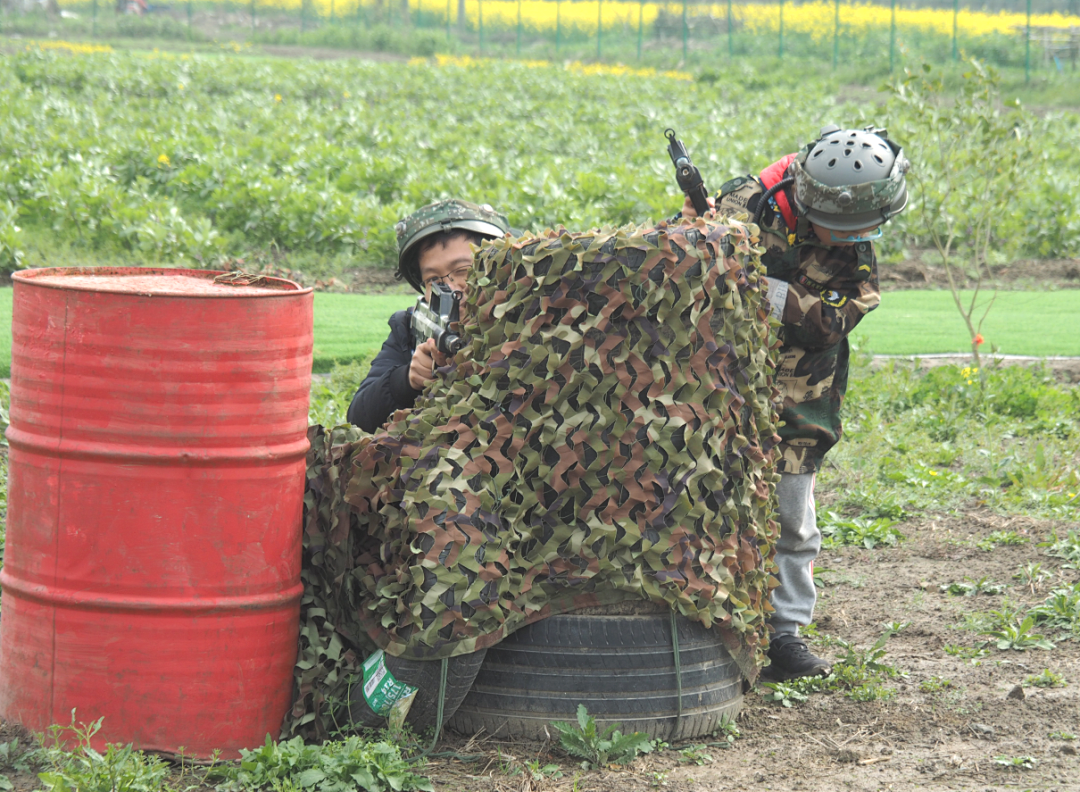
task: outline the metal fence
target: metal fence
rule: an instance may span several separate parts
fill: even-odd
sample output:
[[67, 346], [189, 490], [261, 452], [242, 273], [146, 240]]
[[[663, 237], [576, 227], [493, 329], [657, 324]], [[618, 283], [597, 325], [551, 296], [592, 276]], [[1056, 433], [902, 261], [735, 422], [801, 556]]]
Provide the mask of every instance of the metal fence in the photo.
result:
[[[144, 0], [61, 0], [60, 16], [79, 17], [92, 35], [183, 35], [207, 38], [392, 50], [427, 56], [438, 51], [500, 56], [585, 57], [600, 60], [665, 59], [671, 66], [722, 57], [813, 59], [839, 65], [853, 61], [875, 61], [892, 69], [909, 56], [944, 62], [972, 55], [1000, 66], [1074, 72], [1080, 50], [1080, 0], [995, 0], [992, 9], [961, 4], [960, 0], [878, 0], [869, 3], [846, 0], [775, 0], [771, 2], [725, 2], [625, 0], [245, 0], [213, 2], [189, 0], [160, 4]], [[7, 27], [12, 28], [11, 6], [36, 0], [0, 0], [8, 5]]]

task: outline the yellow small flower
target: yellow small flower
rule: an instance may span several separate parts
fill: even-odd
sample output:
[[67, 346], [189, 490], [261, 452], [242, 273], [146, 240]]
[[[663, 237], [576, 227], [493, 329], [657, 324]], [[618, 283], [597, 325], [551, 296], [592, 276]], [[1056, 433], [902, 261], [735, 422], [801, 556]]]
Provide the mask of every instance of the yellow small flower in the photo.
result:
[[183, 83], [179, 83], [178, 85], [178, 89], [182, 91], [185, 90], [185, 86]]
[[939, 475], [937, 471], [932, 470], [928, 472], [931, 476], [935, 476]]
[[170, 167], [170, 159], [166, 154], [162, 153], [157, 160], [158, 164], [163, 167]]
[[274, 101], [278, 103], [282, 102], [282, 97], [280, 93], [275, 93], [274, 97]]
[[348, 91], [342, 93], [342, 95], [344, 99], [348, 99], [352, 96], [351, 95]]

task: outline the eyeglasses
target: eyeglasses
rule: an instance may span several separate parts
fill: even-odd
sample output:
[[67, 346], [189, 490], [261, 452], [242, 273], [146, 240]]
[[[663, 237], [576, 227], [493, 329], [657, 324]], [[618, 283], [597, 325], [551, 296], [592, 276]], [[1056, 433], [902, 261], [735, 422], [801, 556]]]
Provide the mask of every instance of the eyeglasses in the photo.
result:
[[426, 288], [438, 284], [463, 283], [467, 280], [468, 275], [471, 270], [471, 265], [467, 265], [455, 269], [446, 275], [429, 277], [422, 282]]
[[862, 242], [875, 240], [882, 237], [883, 233], [881, 228], [879, 227], [864, 236], [854, 236], [838, 237], [835, 232], [830, 230], [830, 237], [833, 242]]

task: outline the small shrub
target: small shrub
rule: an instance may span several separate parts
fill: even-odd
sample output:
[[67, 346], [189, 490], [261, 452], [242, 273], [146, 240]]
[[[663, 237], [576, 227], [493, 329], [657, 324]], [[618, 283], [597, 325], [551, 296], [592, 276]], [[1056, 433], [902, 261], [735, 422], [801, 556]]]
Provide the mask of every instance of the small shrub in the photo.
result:
[[[46, 792], [157, 792], [165, 786], [170, 773], [169, 765], [157, 756], [147, 755], [129, 745], [108, 744], [103, 754], [90, 747], [90, 742], [100, 729], [103, 717], [90, 724], [75, 724], [75, 710], [72, 710], [72, 720], [69, 726], [52, 726], [44, 739], [48, 746], [42, 749], [41, 760], [46, 769], [38, 775]], [[69, 738], [76, 746], [69, 751], [62, 746]]]
[[994, 757], [995, 763], [1008, 769], [1029, 770], [1034, 769], [1037, 763], [1036, 758], [1029, 756], [1018, 756], [1012, 757], [1001, 755]]
[[1027, 676], [1024, 680], [1024, 685], [1047, 688], [1063, 687], [1068, 684], [1063, 677], [1058, 674], [1045, 668], [1040, 674]]
[[956, 596], [973, 596], [981, 594], [992, 595], [999, 595], [1004, 593], [1008, 587], [1004, 584], [988, 583], [986, 576], [976, 581], [965, 577], [964, 581], [940, 585], [939, 589], [944, 593]]
[[1029, 538], [1019, 535], [1016, 531], [994, 531], [987, 537], [975, 543], [977, 548], [986, 551], [990, 551], [999, 546], [1013, 546], [1025, 544], [1029, 542]]
[[700, 766], [713, 763], [715, 760], [713, 756], [707, 752], [707, 746], [702, 743], [697, 745], [692, 745], [679, 751], [680, 761], [694, 764]]
[[1014, 579], [1020, 580], [1023, 585], [1028, 588], [1030, 594], [1035, 594], [1044, 582], [1053, 577], [1053, 573], [1043, 570], [1041, 563], [1029, 562], [1021, 571], [1013, 575]]
[[828, 511], [819, 527], [824, 537], [823, 546], [828, 547], [845, 546], [861, 546], [871, 550], [879, 545], [895, 546], [906, 537], [895, 527], [896, 521], [882, 517], [871, 520], [860, 518], [847, 519], [841, 517], [834, 512]]
[[984, 645], [970, 647], [957, 644], [947, 644], [943, 646], [943, 651], [948, 655], [965, 659], [977, 660], [981, 658], [986, 657], [989, 653]]
[[1063, 634], [1059, 640], [1072, 636], [1080, 635], [1080, 583], [1072, 586], [1054, 589], [1043, 602], [1031, 608], [1028, 613], [1042, 629], [1060, 630]]
[[769, 692], [762, 692], [762, 700], [769, 702], [788, 708], [792, 707], [796, 703], [801, 703], [808, 700], [808, 694], [799, 689], [806, 684], [804, 678], [790, 682], [764, 682], [762, 686]]
[[934, 676], [921, 682], [919, 686], [920, 691], [927, 693], [939, 693], [953, 686], [952, 681], [938, 676]]
[[1064, 567], [1073, 569], [1080, 568], [1080, 532], [1070, 531], [1063, 537], [1059, 537], [1055, 531], [1052, 540], [1038, 544], [1039, 547], [1045, 548], [1048, 555], [1064, 560]]
[[617, 730], [618, 724], [609, 725], [601, 732], [583, 704], [579, 704], [577, 710], [577, 726], [571, 725], [564, 722], [554, 722], [552, 725], [559, 734], [560, 747], [570, 755], [583, 760], [583, 765], [589, 768], [603, 767], [610, 763], [625, 764], [633, 760], [637, 755], [652, 751], [654, 746], [646, 734], [639, 731], [624, 735]]
[[[1023, 619], [1015, 618], [1002, 618], [997, 628], [983, 631], [982, 634], [988, 635], [996, 639], [996, 645], [999, 650], [1010, 650], [1023, 651], [1034, 648], [1050, 650], [1055, 648], [1054, 644], [1046, 639], [1043, 635], [1032, 632], [1036, 624], [1035, 620], [1031, 615]], [[999, 615], [1003, 612], [993, 612]]]
[[268, 734], [264, 745], [254, 750], [241, 750], [240, 765], [222, 765], [217, 774], [222, 780], [216, 788], [222, 791], [264, 789], [322, 792], [344, 792], [358, 787], [369, 792], [404, 792], [409, 789], [433, 792], [434, 788], [429, 780], [412, 772], [412, 766], [402, 758], [399, 748], [386, 742], [368, 742], [357, 736], [351, 736], [342, 741], [327, 742], [321, 745], [306, 745], [300, 737], [275, 744]]

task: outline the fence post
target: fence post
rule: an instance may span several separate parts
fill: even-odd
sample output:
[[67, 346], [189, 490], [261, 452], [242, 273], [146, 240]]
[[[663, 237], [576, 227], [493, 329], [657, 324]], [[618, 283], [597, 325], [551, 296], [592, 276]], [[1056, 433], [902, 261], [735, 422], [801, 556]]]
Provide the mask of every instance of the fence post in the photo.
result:
[[784, 0], [780, 0], [779, 5], [779, 40], [778, 57], [782, 60], [784, 53]]
[[645, 0], [639, 0], [639, 20], [638, 31], [637, 54], [637, 59], [640, 60], [642, 56], [643, 23], [643, 9]]
[[517, 15], [517, 26], [516, 49], [517, 55], [520, 56], [521, 50], [522, 24], [522, 0], [518, 0]]
[[729, 58], [733, 58], [733, 32], [732, 27], [733, 23], [732, 10], [732, 0], [728, 0], [727, 5], [727, 25]]
[[687, 8], [686, 0], [682, 0], [682, 11], [683, 45], [683, 62], [685, 63], [687, 59], [688, 45], [688, 31]]
[[1031, 0], [1027, 0], [1026, 8], [1027, 14], [1025, 52], [1025, 83], [1030, 82], [1030, 52], [1031, 30]]
[[561, 0], [556, 0], [556, 34], [555, 47], [556, 55], [558, 55], [560, 49], [561, 29]]
[[890, 73], [894, 72], [895, 64], [895, 50], [896, 28], [896, 0], [891, 0], [891, 17], [890, 40]]
[[838, 64], [838, 47], [840, 23], [840, 0], [835, 0], [834, 36], [833, 59], [833, 68], [835, 69]]
[[599, 61], [602, 56], [601, 41], [602, 43], [602, 0], [597, 0], [598, 6], [598, 13], [597, 45], [597, 60]]
[[953, 36], [952, 43], [952, 58], [954, 61], [958, 60], [958, 43], [957, 39], [958, 31], [958, 22], [959, 0], [954, 0]]

